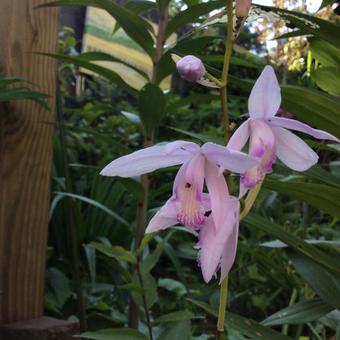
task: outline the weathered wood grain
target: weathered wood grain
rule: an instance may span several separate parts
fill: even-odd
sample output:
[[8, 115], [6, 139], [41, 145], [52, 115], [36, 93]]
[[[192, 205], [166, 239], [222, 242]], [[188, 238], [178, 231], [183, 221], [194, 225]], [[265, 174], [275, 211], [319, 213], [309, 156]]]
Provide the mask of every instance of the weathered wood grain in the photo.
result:
[[[19, 101], [0, 106], [0, 324], [21, 320], [25, 320], [41, 316], [43, 311], [44, 282], [48, 224], [48, 212], [50, 197], [50, 186], [52, 154], [53, 115], [31, 101]], [[58, 16], [58, 9], [34, 9], [40, 4], [49, 2], [46, 0], [0, 0], [0, 74], [8, 76], [18, 76], [29, 80], [36, 85], [35, 89], [50, 95], [49, 105], [53, 108], [56, 82], [56, 65], [54, 61], [45, 57], [34, 55], [33, 51], [55, 52], [57, 44]]]

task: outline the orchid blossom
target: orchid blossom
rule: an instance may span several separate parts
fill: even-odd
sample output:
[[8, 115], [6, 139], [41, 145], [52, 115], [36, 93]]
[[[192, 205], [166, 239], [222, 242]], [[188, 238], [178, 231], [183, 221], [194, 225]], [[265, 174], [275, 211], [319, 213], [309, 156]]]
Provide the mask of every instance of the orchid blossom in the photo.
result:
[[248, 107], [250, 118], [243, 123], [235, 132], [229, 141], [227, 148], [239, 151], [245, 146], [249, 138], [249, 155], [258, 159], [259, 163], [241, 175], [240, 192], [241, 197], [248, 189], [252, 189], [264, 179], [264, 176], [272, 170], [272, 165], [277, 157], [288, 167], [296, 171], [305, 171], [318, 162], [318, 156], [304, 141], [288, 130], [289, 129], [306, 133], [318, 139], [326, 139], [339, 142], [338, 138], [324, 131], [313, 128], [299, 121], [287, 118], [274, 117], [280, 107], [281, 99], [280, 87], [272, 67], [266, 66], [257, 80], [251, 92], [248, 103]]
[[[165, 229], [178, 223], [182, 224], [195, 234], [199, 233], [199, 261], [205, 282], [209, 282], [216, 271], [221, 268], [221, 280], [227, 275], [234, 261], [238, 236], [239, 210], [239, 203], [236, 198], [229, 196], [228, 188], [220, 169], [227, 169], [232, 172], [243, 173], [258, 162], [255, 159], [241, 152], [229, 150], [225, 147], [212, 143], [206, 143], [201, 147], [195, 143], [183, 141], [176, 141], [167, 144], [157, 145], [137, 151], [129, 155], [116, 159], [104, 168], [100, 174], [107, 176], [129, 177], [144, 174], [165, 167], [182, 164], [174, 181], [172, 196], [151, 220], [145, 232], [150, 233]], [[208, 188], [209, 194], [203, 192], [204, 179]]]

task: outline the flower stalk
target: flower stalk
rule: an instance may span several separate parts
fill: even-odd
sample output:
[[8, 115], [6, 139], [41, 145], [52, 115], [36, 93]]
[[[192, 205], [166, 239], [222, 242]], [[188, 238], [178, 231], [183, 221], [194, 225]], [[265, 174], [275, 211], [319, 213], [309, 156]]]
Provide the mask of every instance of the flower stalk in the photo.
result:
[[[144, 174], [141, 178], [141, 184], [143, 188], [144, 194], [141, 200], [137, 204], [135, 236], [134, 234], [135, 244], [135, 249], [138, 249], [142, 240], [146, 226], [147, 218], [148, 197], [149, 195], [150, 180], [148, 175]], [[159, 13], [159, 19], [158, 30], [156, 38], [156, 48], [153, 60], [153, 66], [151, 79], [151, 83], [156, 84], [157, 82], [157, 71], [158, 65], [163, 53], [166, 27], [168, 20], [168, 7], [164, 5], [164, 8], [160, 8]], [[138, 329], [139, 313], [139, 307], [131, 297], [129, 307], [129, 327]], [[149, 339], [153, 340], [152, 327], [149, 312], [146, 301], [145, 295], [143, 293], [143, 302], [149, 335]], [[137, 263], [136, 268], [137, 275], [142, 289], [144, 289], [144, 280], [140, 268], [142, 259], [140, 254], [136, 254]], [[153, 132], [150, 134], [145, 133], [143, 146], [144, 148], [151, 147], [154, 143], [154, 136]]]
[[[223, 115], [223, 122], [225, 143], [227, 144], [230, 138], [231, 134], [228, 107], [228, 77], [231, 58], [233, 47], [234, 40], [233, 31], [233, 0], [227, 0], [227, 30], [226, 47], [223, 66], [221, 81], [221, 100]], [[220, 297], [218, 317], [217, 326], [217, 334], [216, 339], [220, 340], [224, 338], [224, 332], [225, 312], [227, 307], [228, 293], [228, 275], [223, 280], [220, 287]]]

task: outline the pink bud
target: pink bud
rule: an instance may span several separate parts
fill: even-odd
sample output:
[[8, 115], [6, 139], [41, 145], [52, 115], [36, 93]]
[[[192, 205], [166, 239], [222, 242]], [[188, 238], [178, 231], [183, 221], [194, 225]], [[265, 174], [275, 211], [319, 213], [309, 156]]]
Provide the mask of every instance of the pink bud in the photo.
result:
[[236, 0], [236, 16], [242, 18], [247, 16], [251, 6], [252, 1], [250, 0]]
[[196, 57], [191, 55], [187, 55], [178, 61], [176, 64], [177, 69], [182, 79], [193, 82], [195, 82], [201, 79], [204, 75], [206, 71], [204, 66], [202, 62], [199, 58]]

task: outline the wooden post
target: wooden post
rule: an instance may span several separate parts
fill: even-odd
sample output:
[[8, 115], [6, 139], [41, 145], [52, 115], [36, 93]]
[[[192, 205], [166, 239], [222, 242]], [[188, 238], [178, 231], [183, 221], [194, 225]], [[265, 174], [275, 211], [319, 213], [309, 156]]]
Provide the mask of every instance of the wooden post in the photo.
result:
[[46, 259], [48, 224], [48, 212], [50, 200], [50, 190], [52, 155], [53, 113], [56, 79], [56, 62], [49, 58], [35, 55], [31, 52], [43, 51], [55, 53], [57, 45], [58, 9], [34, 9], [39, 5], [49, 0], [0, 0], [0, 74], [7, 76], [16, 76], [24, 78], [36, 85], [35, 89], [50, 96], [49, 104], [53, 112], [47, 111], [31, 101], [19, 101], [0, 106], [0, 325], [19, 320], [26, 320], [42, 316], [44, 297], [44, 282]]

